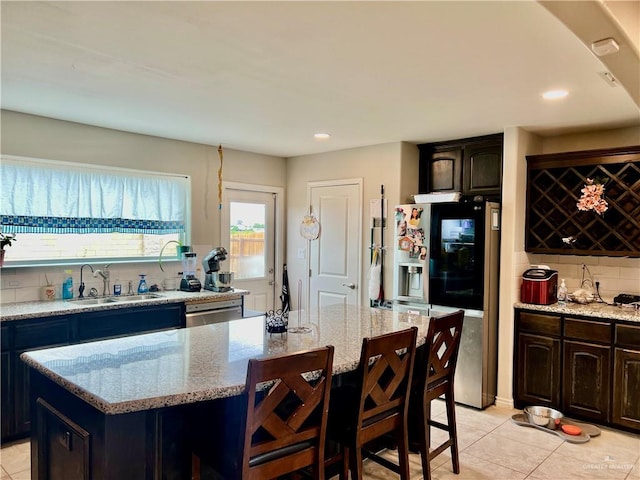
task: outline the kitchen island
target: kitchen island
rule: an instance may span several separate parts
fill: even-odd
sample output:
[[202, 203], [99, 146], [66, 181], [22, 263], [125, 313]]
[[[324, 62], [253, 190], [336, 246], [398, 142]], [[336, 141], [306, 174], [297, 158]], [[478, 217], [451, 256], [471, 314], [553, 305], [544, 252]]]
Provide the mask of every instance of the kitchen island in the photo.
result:
[[[248, 358], [298, 351], [331, 344], [335, 347], [334, 374], [339, 375], [354, 370], [358, 362], [363, 338], [417, 326], [419, 343], [423, 345], [429, 322], [428, 317], [384, 310], [349, 306], [334, 306], [321, 309], [300, 320], [311, 327], [311, 333], [268, 334], [265, 330], [265, 317], [257, 317], [187, 329], [179, 329], [24, 353], [21, 358], [31, 369], [31, 406], [35, 425], [31, 437], [32, 479], [50, 479], [50, 471], [62, 472], [70, 478], [112, 479], [161, 478], [188, 478], [190, 455], [185, 442], [184, 419], [203, 405], [222, 410], [229, 408], [224, 399], [235, 399], [243, 392]], [[292, 312], [290, 324], [297, 325], [296, 312]], [[213, 432], [220, 426], [210, 425]]]

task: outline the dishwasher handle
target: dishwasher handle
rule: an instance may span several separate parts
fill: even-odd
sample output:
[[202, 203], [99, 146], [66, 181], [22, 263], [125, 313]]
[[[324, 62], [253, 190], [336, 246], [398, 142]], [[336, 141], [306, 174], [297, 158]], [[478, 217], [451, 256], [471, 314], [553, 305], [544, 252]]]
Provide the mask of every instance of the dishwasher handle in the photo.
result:
[[241, 312], [241, 308], [236, 306], [233, 307], [216, 309], [200, 311], [187, 313], [187, 317], [195, 318], [202, 316], [221, 314], [229, 312]]

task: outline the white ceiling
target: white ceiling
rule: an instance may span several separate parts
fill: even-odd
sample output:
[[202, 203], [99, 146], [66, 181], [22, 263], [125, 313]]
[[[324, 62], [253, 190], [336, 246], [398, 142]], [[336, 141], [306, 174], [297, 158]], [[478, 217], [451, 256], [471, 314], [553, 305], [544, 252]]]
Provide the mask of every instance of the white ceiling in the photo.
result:
[[[628, 92], [640, 85], [611, 87], [598, 75], [608, 69], [578, 38], [542, 5], [533, 1], [409, 2], [212, 2], [14, 2], [2, 0], [2, 108], [93, 125], [285, 157], [398, 141], [421, 143], [499, 132], [516, 125], [544, 135], [640, 124], [639, 108]], [[553, 104], [539, 98], [544, 90], [566, 88], [571, 95]], [[617, 37], [622, 52], [637, 62], [639, 49], [633, 40]], [[332, 133], [331, 141], [318, 142], [311, 136], [317, 131]], [[581, 4], [590, 2], [575, 2], [575, 14], [579, 16]]]

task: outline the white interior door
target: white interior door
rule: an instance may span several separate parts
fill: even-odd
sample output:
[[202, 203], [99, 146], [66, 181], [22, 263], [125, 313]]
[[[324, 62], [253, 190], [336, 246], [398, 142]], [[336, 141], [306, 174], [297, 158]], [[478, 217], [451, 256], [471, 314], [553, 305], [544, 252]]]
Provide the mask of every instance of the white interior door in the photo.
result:
[[275, 246], [276, 233], [275, 210], [277, 195], [271, 192], [258, 191], [226, 187], [224, 194], [221, 240], [228, 253], [226, 268], [235, 273], [233, 287], [250, 291], [250, 294], [245, 296], [245, 309], [263, 312], [274, 308], [276, 287]]
[[309, 291], [309, 304], [311, 309], [334, 304], [343, 304], [360, 305], [360, 276], [360, 257], [362, 218], [362, 181], [358, 179], [332, 182], [314, 182], [309, 185], [309, 196], [312, 214], [320, 221], [320, 234], [317, 240], [310, 240], [309, 259], [310, 272]]

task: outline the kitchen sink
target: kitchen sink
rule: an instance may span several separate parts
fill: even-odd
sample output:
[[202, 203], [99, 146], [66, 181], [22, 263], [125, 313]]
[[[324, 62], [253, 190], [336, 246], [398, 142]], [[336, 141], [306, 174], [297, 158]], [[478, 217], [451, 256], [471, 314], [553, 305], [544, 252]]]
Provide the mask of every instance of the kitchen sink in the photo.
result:
[[119, 301], [114, 298], [110, 297], [100, 298], [93, 298], [90, 297], [86, 298], [80, 298], [69, 300], [79, 305], [91, 305], [104, 304], [115, 303]]
[[153, 294], [137, 294], [133, 295], [123, 295], [116, 297], [111, 297], [118, 301], [135, 301], [151, 299], [163, 298], [163, 295]]
[[104, 304], [119, 303], [163, 298], [163, 295], [153, 294], [136, 294], [132, 295], [126, 295], [106, 297], [93, 297], [77, 298], [69, 300], [79, 306], [86, 305], [95, 305]]

